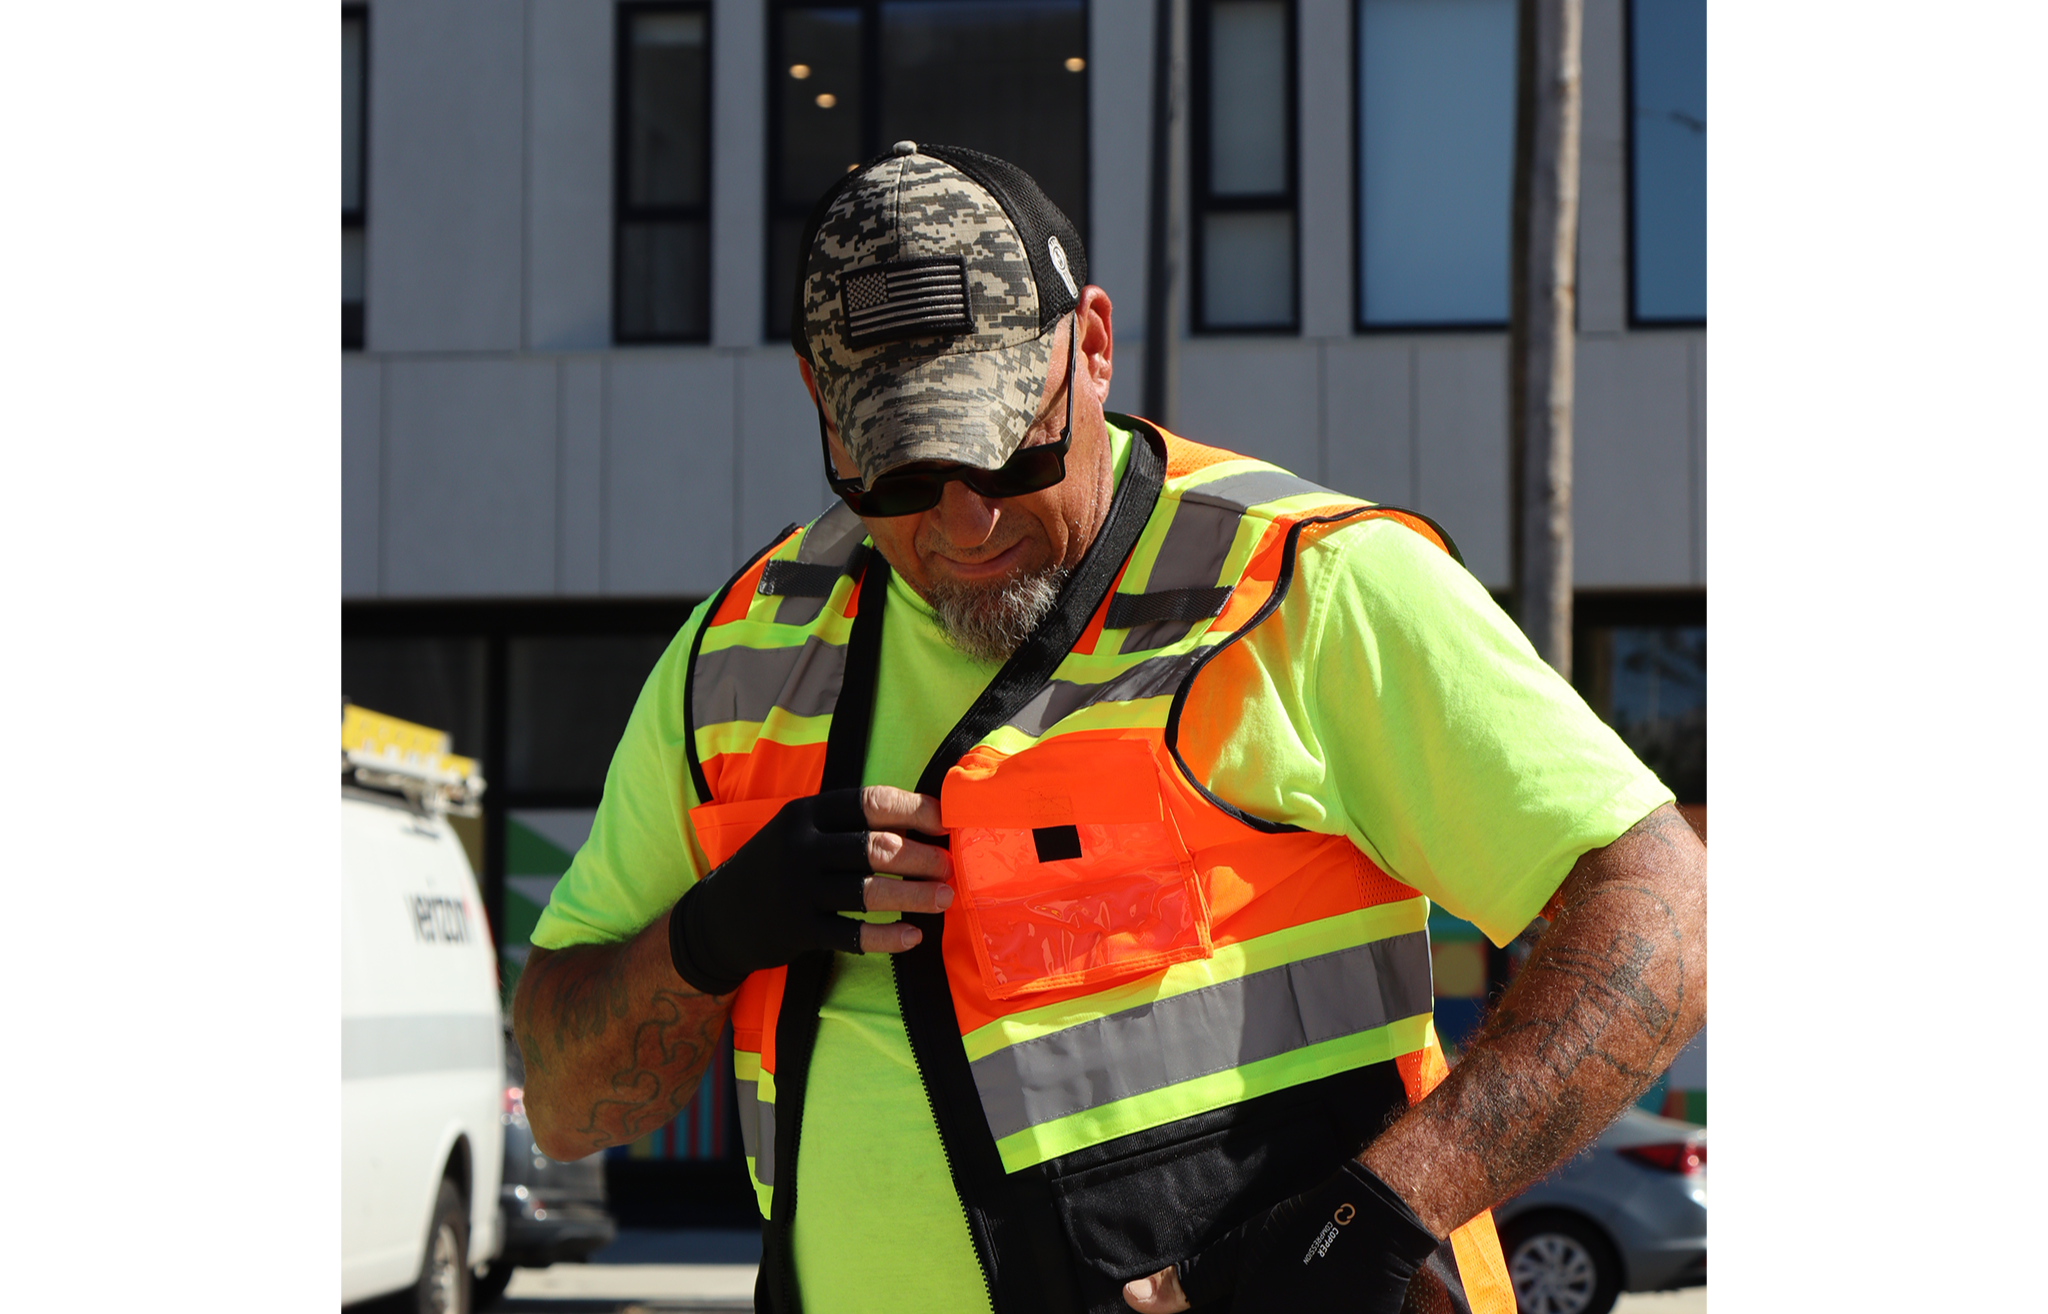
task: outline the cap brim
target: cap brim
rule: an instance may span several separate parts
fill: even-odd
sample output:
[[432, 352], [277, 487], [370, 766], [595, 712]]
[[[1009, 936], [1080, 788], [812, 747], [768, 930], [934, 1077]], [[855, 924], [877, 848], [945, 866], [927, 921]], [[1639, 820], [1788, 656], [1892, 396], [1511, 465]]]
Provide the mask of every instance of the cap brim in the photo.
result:
[[1022, 443], [1037, 412], [1051, 361], [1053, 333], [1046, 333], [1031, 341], [987, 350], [926, 357], [862, 375], [844, 404], [835, 408], [841, 420], [842, 439], [867, 483], [894, 468], [916, 462], [938, 461], [991, 469], [1003, 465]]

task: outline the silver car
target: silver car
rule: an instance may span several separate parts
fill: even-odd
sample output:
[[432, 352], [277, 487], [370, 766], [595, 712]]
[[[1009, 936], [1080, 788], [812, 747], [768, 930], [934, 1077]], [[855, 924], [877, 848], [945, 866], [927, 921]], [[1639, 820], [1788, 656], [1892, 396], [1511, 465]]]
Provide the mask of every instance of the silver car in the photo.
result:
[[1607, 1314], [1621, 1292], [1659, 1291], [1706, 1284], [1706, 1129], [1632, 1108], [1600, 1136], [1594, 1146], [1494, 1211], [1521, 1314]]

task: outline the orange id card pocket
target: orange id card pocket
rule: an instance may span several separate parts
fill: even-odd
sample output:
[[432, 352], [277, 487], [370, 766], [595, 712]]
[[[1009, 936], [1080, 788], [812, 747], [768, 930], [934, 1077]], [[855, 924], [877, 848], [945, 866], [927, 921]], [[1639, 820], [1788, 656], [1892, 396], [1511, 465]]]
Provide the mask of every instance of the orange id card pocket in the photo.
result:
[[953, 910], [965, 917], [989, 997], [1000, 1000], [1034, 992], [1094, 985], [1144, 975], [1172, 963], [1212, 956], [1208, 908], [1189, 854], [1163, 801], [1154, 756], [1144, 743], [1131, 740], [1055, 740], [1007, 758], [976, 757], [948, 772], [942, 791], [942, 813], [950, 836], [958, 903]]
[[689, 810], [690, 822], [712, 868], [724, 862], [775, 816], [792, 798], [780, 797], [736, 802], [701, 804]]

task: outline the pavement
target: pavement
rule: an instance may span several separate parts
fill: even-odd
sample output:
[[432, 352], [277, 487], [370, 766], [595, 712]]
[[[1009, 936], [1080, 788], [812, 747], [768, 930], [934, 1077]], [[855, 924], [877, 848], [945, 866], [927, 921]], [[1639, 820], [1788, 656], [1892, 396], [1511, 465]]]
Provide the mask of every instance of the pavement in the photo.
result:
[[[497, 1309], [505, 1314], [721, 1314], [750, 1309], [760, 1250], [757, 1230], [668, 1231], [623, 1229], [614, 1244], [594, 1254], [588, 1263], [518, 1270]], [[1614, 1314], [1707, 1314], [1706, 1288], [1621, 1296]]]

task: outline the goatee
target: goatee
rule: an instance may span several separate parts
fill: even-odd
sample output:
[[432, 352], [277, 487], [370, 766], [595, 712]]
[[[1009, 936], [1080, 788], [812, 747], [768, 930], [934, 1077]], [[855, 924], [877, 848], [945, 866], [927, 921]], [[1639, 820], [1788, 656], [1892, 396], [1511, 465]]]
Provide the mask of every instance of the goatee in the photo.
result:
[[1010, 578], [995, 586], [973, 586], [957, 580], [933, 580], [929, 599], [949, 643], [966, 656], [984, 664], [999, 664], [1007, 660], [1052, 609], [1069, 571], [1056, 563], [1033, 573]]

